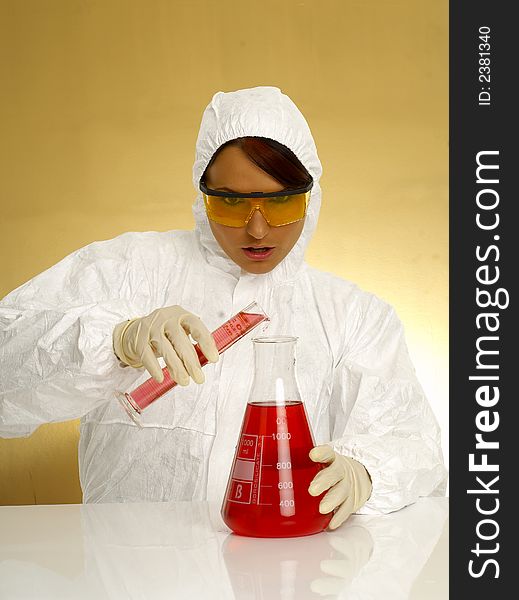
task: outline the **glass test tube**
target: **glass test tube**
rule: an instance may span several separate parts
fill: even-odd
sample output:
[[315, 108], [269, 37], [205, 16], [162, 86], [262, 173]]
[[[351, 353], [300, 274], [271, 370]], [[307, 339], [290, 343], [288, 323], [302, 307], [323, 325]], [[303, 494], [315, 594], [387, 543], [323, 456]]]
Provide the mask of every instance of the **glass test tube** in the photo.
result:
[[[221, 354], [231, 346], [261, 323], [270, 319], [258, 304], [254, 301], [212, 332], [219, 354]], [[168, 391], [178, 384], [171, 378], [166, 365], [162, 370], [164, 377], [163, 381], [159, 384], [152, 376], [131, 392], [116, 392], [116, 396], [122, 406], [136, 424], [140, 425], [138, 418], [144, 409]], [[196, 343], [194, 347], [201, 365], [203, 366], [209, 362]]]

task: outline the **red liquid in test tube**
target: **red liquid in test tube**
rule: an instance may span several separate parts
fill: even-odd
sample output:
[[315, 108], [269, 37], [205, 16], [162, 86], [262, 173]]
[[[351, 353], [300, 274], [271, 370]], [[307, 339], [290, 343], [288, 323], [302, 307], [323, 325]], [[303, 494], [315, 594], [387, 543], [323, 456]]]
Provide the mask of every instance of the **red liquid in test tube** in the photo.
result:
[[[219, 353], [222, 353], [262, 322], [268, 321], [268, 317], [255, 301], [228, 320], [212, 333]], [[178, 384], [171, 377], [166, 366], [162, 370], [164, 377], [162, 383], [158, 383], [152, 376], [131, 392], [123, 393], [117, 391], [116, 396], [123, 407], [132, 419], [139, 425], [138, 417], [144, 409]], [[196, 343], [194, 347], [201, 365], [203, 366], [209, 362]]]

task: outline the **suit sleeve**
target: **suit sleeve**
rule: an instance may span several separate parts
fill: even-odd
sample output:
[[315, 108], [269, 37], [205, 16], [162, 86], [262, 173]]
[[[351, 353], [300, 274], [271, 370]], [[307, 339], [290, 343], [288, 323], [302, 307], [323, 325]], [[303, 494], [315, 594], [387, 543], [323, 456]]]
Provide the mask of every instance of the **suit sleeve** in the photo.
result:
[[124, 367], [113, 354], [112, 333], [114, 326], [124, 320], [141, 315], [149, 288], [135, 234], [127, 233], [110, 240], [95, 242], [76, 251], [8, 294], [0, 303], [0, 437], [17, 437], [30, 435], [40, 424], [78, 418], [105, 403], [115, 401], [114, 391], [128, 389], [143, 371]]
[[439, 426], [413, 368], [406, 345], [402, 323], [390, 306], [373, 297], [360, 314], [344, 354], [335, 368], [333, 389], [330, 407], [332, 426], [332, 441], [328, 443], [339, 453], [354, 458], [363, 464], [371, 476], [373, 488], [370, 498], [358, 513], [388, 513], [413, 503], [421, 496], [436, 496], [445, 494], [447, 474], [442, 455]]

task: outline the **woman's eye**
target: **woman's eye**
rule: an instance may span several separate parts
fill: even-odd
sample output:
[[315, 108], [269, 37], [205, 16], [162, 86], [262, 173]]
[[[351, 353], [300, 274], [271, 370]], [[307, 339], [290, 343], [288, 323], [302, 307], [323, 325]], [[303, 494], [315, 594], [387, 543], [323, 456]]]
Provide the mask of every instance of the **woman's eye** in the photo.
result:
[[223, 201], [227, 206], [236, 206], [244, 202], [243, 199], [239, 198], [224, 198]]
[[269, 202], [276, 204], [282, 204], [290, 201], [291, 200], [291, 196], [277, 196], [279, 197], [274, 197], [269, 199]]

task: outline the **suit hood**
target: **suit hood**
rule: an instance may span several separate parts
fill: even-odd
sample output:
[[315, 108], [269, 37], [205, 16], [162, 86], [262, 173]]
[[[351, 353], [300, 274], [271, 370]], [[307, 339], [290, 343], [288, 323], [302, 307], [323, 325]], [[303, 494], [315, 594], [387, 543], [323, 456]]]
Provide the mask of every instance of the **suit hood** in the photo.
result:
[[321, 190], [319, 182], [322, 172], [322, 168], [310, 129], [304, 117], [292, 100], [277, 87], [269, 86], [260, 86], [229, 92], [216, 92], [203, 113], [197, 140], [193, 174], [193, 184], [197, 194], [193, 206], [195, 230], [202, 254], [209, 264], [239, 279], [244, 276], [250, 276], [228, 257], [217, 242], [210, 228], [199, 184], [200, 179], [213, 155], [221, 145], [232, 139], [248, 136], [257, 136], [273, 139], [287, 146], [297, 157], [311, 175], [314, 181], [309, 202], [303, 230], [298, 240], [288, 255], [271, 272], [252, 276], [274, 282], [280, 282], [292, 279], [303, 264], [305, 252], [317, 223], [321, 202]]

